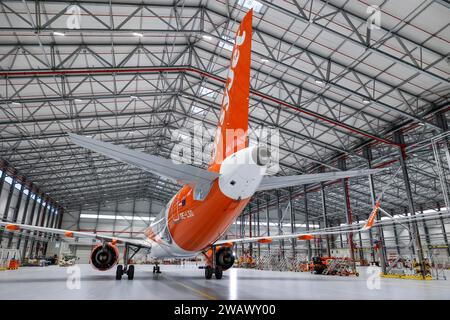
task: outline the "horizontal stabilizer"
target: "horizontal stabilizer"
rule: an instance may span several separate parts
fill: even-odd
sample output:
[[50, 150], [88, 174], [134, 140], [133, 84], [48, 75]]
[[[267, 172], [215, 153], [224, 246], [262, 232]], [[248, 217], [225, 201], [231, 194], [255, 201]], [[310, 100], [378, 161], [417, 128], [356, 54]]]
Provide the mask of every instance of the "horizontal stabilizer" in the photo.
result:
[[102, 154], [113, 159], [132, 165], [146, 171], [171, 179], [180, 184], [201, 185], [209, 184], [220, 175], [217, 173], [208, 171], [204, 169], [185, 164], [176, 164], [172, 160], [132, 150], [128, 148], [104, 142], [74, 134], [69, 133], [72, 142], [80, 146]]
[[341, 171], [335, 172], [331, 172], [312, 174], [308, 174], [288, 176], [267, 176], [263, 177], [262, 181], [259, 187], [258, 186], [258, 191], [262, 191], [266, 190], [290, 187], [314, 183], [329, 181], [346, 178], [356, 177], [361, 176], [365, 176], [378, 173], [386, 169], [362, 169], [364, 170]]

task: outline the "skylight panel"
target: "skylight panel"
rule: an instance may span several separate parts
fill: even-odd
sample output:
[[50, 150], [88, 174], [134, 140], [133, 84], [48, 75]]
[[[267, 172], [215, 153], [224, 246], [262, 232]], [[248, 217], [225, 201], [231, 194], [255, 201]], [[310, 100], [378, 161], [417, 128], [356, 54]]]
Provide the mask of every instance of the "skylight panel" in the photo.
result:
[[261, 13], [264, 7], [263, 4], [258, 1], [254, 0], [238, 0], [238, 4], [247, 9], [249, 9], [253, 8], [253, 11], [256, 13]]
[[232, 51], [234, 46], [234, 39], [230, 37], [223, 35], [221, 37], [222, 40], [219, 41], [219, 47], [222, 48], [223, 48], [229, 51]]
[[213, 90], [205, 87], [201, 87], [199, 92], [201, 96], [205, 96], [214, 97], [214, 93], [215, 94]]

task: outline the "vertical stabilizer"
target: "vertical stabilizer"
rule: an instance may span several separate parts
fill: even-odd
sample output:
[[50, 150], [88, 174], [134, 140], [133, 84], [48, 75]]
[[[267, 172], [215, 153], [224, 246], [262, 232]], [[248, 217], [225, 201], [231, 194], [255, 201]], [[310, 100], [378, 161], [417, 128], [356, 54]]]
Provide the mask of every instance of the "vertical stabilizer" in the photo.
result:
[[251, 49], [252, 27], [252, 18], [253, 10], [250, 10], [245, 16], [242, 21], [237, 32], [231, 58], [230, 66], [225, 86], [221, 112], [218, 125], [215, 136], [214, 145], [209, 170], [219, 172], [221, 162], [230, 155], [248, 146], [247, 138], [250, 82], [250, 65]]

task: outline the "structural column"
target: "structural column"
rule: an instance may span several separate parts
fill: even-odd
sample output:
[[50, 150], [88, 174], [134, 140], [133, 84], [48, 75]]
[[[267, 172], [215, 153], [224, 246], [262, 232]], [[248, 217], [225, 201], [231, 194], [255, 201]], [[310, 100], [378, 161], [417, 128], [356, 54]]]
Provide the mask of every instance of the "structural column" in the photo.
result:
[[[360, 261], [364, 259], [365, 259], [364, 252], [363, 244], [362, 235], [360, 231], [358, 231], [359, 245], [360, 249], [359, 251], [359, 255]], [[356, 222], [359, 224], [360, 221], [358, 216], [355, 216]], [[370, 239], [372, 239], [371, 237]]]
[[[33, 225], [33, 220], [35, 215], [35, 211], [37, 207], [38, 209], [36, 198], [37, 198], [36, 194], [35, 197], [33, 200], [32, 208], [31, 209], [30, 216], [28, 220], [27, 224], [32, 225]], [[25, 259], [28, 247], [29, 239], [30, 237], [31, 231], [27, 230], [26, 233], [25, 237], [23, 250], [22, 255], [22, 261]], [[33, 193], [33, 189], [31, 186], [30, 191], [30, 195]], [[31, 255], [31, 250], [30, 253]]]
[[[380, 224], [377, 228], [378, 232], [379, 242], [380, 262], [383, 273], [386, 273], [386, 247], [384, 237], [383, 229]], [[374, 209], [376, 204], [376, 199], [374, 183], [373, 179], [373, 175], [369, 175], [369, 185], [370, 193], [372, 204], [372, 209]], [[368, 163], [369, 170], [372, 167], [372, 159], [373, 161], [372, 151], [370, 146], [366, 146], [363, 150], [364, 155]], [[377, 216], [377, 221], [381, 221], [380, 211], [378, 209]], [[371, 249], [373, 253], [373, 258], [375, 254], [373, 246], [371, 242]], [[372, 236], [371, 230], [369, 230], [371, 238], [372, 242]]]
[[1, 168], [2, 170], [0, 177], [0, 198], [1, 200], [1, 196], [3, 189], [4, 183], [6, 176], [6, 168]]
[[[440, 216], [440, 223], [443, 236], [445, 245], [447, 246], [447, 253], [450, 258], [450, 248], [446, 231], [444, 220], [442, 217], [441, 213]], [[437, 209], [440, 213], [441, 212], [441, 208], [439, 204], [437, 204]]]
[[424, 207], [420, 206], [420, 211], [422, 215], [422, 222], [425, 234], [426, 243], [427, 245], [427, 249], [429, 249], [431, 245], [431, 241], [429, 231], [428, 226], [425, 219], [423, 215], [423, 208]]
[[[414, 204], [413, 199], [406, 161], [406, 154], [403, 146], [399, 150], [400, 165], [401, 165], [403, 177], [404, 182], [408, 201], [409, 209], [411, 216], [414, 217], [416, 212]], [[416, 246], [416, 250], [418, 257], [419, 262], [421, 266], [422, 275], [425, 279], [425, 266], [424, 261], [423, 250], [419, 232], [417, 221], [413, 221], [412, 224], [412, 229], [414, 233], [414, 238]], [[398, 131], [394, 133], [394, 138], [395, 142], [404, 146], [405, 145], [402, 131]]]
[[[256, 215], [257, 222], [256, 220], [257, 226], [257, 236], [259, 237], [261, 236], [260, 229], [260, 199], [261, 198], [257, 197], [257, 217]], [[261, 251], [261, 246], [259, 241], [257, 244], [257, 252], [258, 262], [260, 261]]]
[[[323, 213], [323, 226], [324, 228], [328, 228], [327, 213], [326, 201], [324, 183], [322, 182], [320, 183], [321, 189], [322, 211]], [[331, 255], [331, 253], [330, 240], [328, 235], [325, 236], [326, 242], [326, 254], [329, 258]]]
[[[295, 223], [295, 215], [294, 204], [292, 198], [292, 188], [289, 188], [289, 196], [290, 216], [290, 222], [291, 234], [295, 234], [296, 232]], [[296, 254], [296, 250], [295, 252], [296, 246], [296, 238], [292, 238], [291, 241], [292, 252], [292, 256], [295, 260]]]
[[[353, 221], [350, 198], [348, 179], [342, 179], [342, 184], [344, 195], [344, 207], [346, 215], [346, 222], [348, 225], [352, 225]], [[356, 269], [355, 257], [354, 252], [354, 248], [353, 233], [348, 233], [347, 236], [348, 244], [350, 253], [350, 257], [352, 261], [352, 268], [354, 272]], [[340, 158], [338, 161], [338, 165], [341, 170], [346, 170], [346, 164], [345, 159]], [[341, 236], [342, 238], [342, 233]]]
[[[16, 202], [13, 214], [12, 221], [14, 223], [18, 222], [17, 221], [21, 203], [24, 190], [25, 190], [25, 186], [22, 182], [21, 186]], [[14, 234], [15, 233], [11, 232], [8, 237], [8, 241], [7, 246], [8, 249], [11, 248], [13, 239], [14, 238]]]
[[[27, 223], [26, 222], [26, 218], [27, 218], [29, 214], [28, 209], [32, 193], [32, 185], [30, 185], [28, 189], [28, 194], [26, 199], [22, 216], [20, 223], [23, 224]], [[16, 249], [19, 249], [20, 247], [23, 236], [22, 234], [18, 239], [16, 246]], [[25, 247], [24, 250], [25, 252]], [[23, 257], [23, 254], [22, 255]]]
[[[266, 193], [266, 220], [267, 236], [270, 237], [270, 216], [269, 212], [270, 194], [268, 193]], [[267, 246], [269, 254], [270, 254], [271, 248], [270, 242], [266, 244], [268, 245]]]
[[401, 256], [401, 251], [400, 244], [399, 242], [397, 229], [395, 221], [393, 223], [393, 233], [394, 233], [396, 249], [398, 256]]
[[[13, 177], [12, 180], [7, 198], [7, 199], [3, 214], [2, 221], [6, 221], [7, 219], [10, 207], [11, 201], [13, 194], [15, 186], [16, 181], [16, 177]], [[4, 233], [3, 230], [0, 230], [0, 247], [2, 246], [3, 234]]]
[[[44, 226], [44, 222], [48, 214], [49, 204], [48, 197], [46, 197], [45, 200], [45, 204], [44, 209], [41, 216], [41, 220], [39, 224], [40, 228]], [[44, 243], [41, 239], [37, 242], [36, 251], [36, 255], [40, 256], [39, 255], [39, 252]], [[43, 237], [43, 235], [40, 231], [38, 234], [39, 239]]]
[[[36, 226], [40, 225], [39, 224], [40, 218], [44, 207], [43, 204], [43, 199], [41, 196], [41, 201], [40, 203], [37, 201], [39, 196], [37, 195], [39, 194], [35, 194], [35, 198], [34, 200], [37, 204], [38, 208], [37, 211], [37, 215], [34, 224]], [[35, 246], [37, 242], [36, 238], [38, 234], [38, 232], [37, 231], [33, 231], [32, 234], [32, 238], [33, 238], [31, 243], [30, 256], [34, 256], [35, 248]]]
[[[278, 230], [278, 234], [281, 235], [283, 234], [282, 225], [282, 214], [283, 214], [280, 207], [280, 192], [277, 188], [276, 193], [276, 198], [277, 210]], [[279, 242], [279, 248], [281, 252], [281, 256], [283, 257], [285, 256], [284, 249], [284, 240], [281, 239]]]
[[[304, 206], [305, 218], [306, 230], [308, 233], [310, 229], [309, 220], [308, 200], [307, 186], [305, 185], [303, 186], [304, 194]], [[311, 261], [312, 259], [311, 244], [311, 240], [307, 240], [307, 251], [308, 261]]]
[[[449, 130], [447, 120], [444, 113], [439, 113], [435, 115], [435, 119], [438, 126], [445, 132]], [[450, 256], [450, 248], [446, 231], [444, 220], [442, 217], [440, 217], [442, 233], [443, 233], [445, 245], [447, 246], [447, 251], [449, 258]], [[450, 152], [449, 140], [447, 137], [445, 138], [446, 146], [449, 150]], [[440, 206], [438, 203], [438, 210], [440, 213]]]
[[[251, 238], [253, 236], [252, 229], [252, 217], [251, 204], [249, 201], [248, 205], [249, 219], [249, 237]], [[249, 244], [249, 254], [252, 258], [253, 256], [253, 246], [251, 242]]]

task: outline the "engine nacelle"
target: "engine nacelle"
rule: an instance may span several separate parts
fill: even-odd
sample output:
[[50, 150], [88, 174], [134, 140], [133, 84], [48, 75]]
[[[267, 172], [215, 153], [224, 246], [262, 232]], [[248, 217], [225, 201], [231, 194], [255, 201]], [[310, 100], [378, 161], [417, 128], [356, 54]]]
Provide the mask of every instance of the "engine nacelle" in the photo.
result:
[[216, 265], [220, 266], [223, 270], [226, 270], [232, 267], [235, 261], [235, 257], [233, 252], [231, 248], [229, 247], [222, 247], [217, 250], [216, 255]]
[[119, 251], [117, 247], [113, 245], [109, 244], [100, 244], [93, 249], [90, 260], [91, 264], [97, 269], [101, 271], [105, 271], [112, 268], [119, 260]]

